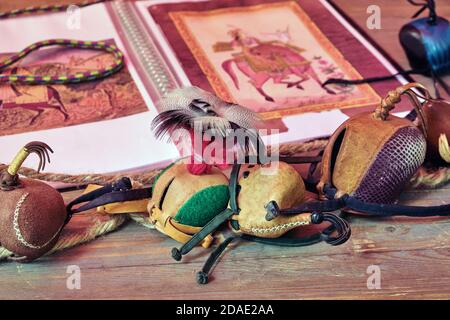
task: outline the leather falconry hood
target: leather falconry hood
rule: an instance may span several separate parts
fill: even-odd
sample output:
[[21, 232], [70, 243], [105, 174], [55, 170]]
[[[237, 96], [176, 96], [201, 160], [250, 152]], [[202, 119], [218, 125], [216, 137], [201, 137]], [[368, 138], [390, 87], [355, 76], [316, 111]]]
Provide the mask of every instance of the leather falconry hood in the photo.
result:
[[424, 161], [426, 150], [426, 130], [424, 125], [423, 132], [407, 119], [394, 116], [389, 114], [389, 110], [393, 109], [396, 103], [400, 101], [401, 95], [406, 94], [410, 97], [416, 107], [417, 113], [421, 123], [424, 124], [422, 111], [418, 100], [411, 88], [419, 88], [426, 92], [424, 87], [416, 83], [411, 83], [388, 93], [374, 112], [361, 113], [345, 121], [334, 133], [331, 137], [323, 155], [321, 180], [317, 187], [321, 197], [325, 197], [325, 186], [335, 188], [336, 192], [333, 198], [338, 198], [345, 194], [353, 196], [361, 201], [373, 203], [393, 203], [413, 175]]
[[50, 162], [49, 152], [53, 152], [49, 146], [42, 142], [32, 141], [22, 148], [7, 168], [0, 172], [0, 202], [3, 206], [0, 210], [0, 245], [11, 251], [14, 255], [11, 259], [23, 262], [29, 262], [40, 257], [52, 249], [58, 239], [63, 228], [70, 218], [66, 211], [63, 199], [59, 192], [47, 184], [37, 180], [19, 177], [18, 173], [21, 166], [30, 154], [34, 153], [40, 158], [38, 172], [45, 168], [46, 162]]
[[[447, 139], [450, 129], [450, 105], [443, 100], [433, 100], [425, 87], [417, 83], [410, 83], [390, 92], [381, 102], [378, 108], [372, 113], [361, 113], [344, 122], [331, 137], [323, 155], [321, 179], [317, 187], [322, 199], [328, 197], [326, 188], [335, 189], [334, 198], [339, 198], [346, 194], [364, 202], [384, 204], [393, 203], [417, 170], [424, 163], [426, 156], [430, 161], [441, 162], [449, 156]], [[417, 118], [418, 126], [407, 119], [388, 114], [400, 100], [402, 95], [407, 95], [415, 107]], [[418, 97], [423, 97], [426, 101], [422, 104]], [[416, 88], [420, 93], [411, 90]]]
[[[419, 83], [409, 83], [389, 92], [373, 113], [361, 113], [345, 121], [331, 137], [323, 155], [321, 178], [317, 186], [321, 201], [305, 203], [289, 209], [281, 209], [274, 205], [270, 213], [270, 217], [277, 217], [281, 215], [294, 215], [303, 212], [332, 212], [338, 210], [374, 216], [411, 216], [415, 217], [450, 216], [450, 204], [435, 206], [407, 206], [394, 203], [401, 192], [408, 183], [413, 175], [424, 162], [427, 148], [427, 139], [431, 136], [430, 132], [440, 127], [435, 124], [436, 118], [431, 122], [419, 98], [423, 99], [434, 108], [441, 102], [431, 98], [426, 88]], [[418, 126], [408, 120], [388, 114], [401, 99], [403, 95], [408, 96], [415, 108]]]

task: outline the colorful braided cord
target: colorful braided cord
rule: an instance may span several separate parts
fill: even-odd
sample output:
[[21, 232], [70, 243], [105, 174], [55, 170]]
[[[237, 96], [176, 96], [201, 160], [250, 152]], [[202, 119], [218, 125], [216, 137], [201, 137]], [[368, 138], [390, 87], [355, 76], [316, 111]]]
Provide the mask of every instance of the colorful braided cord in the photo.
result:
[[119, 71], [124, 66], [124, 55], [115, 45], [107, 43], [103, 41], [84, 41], [61, 39], [54, 39], [35, 43], [29, 46], [17, 54], [9, 57], [6, 60], [0, 61], [0, 71], [20, 60], [32, 52], [40, 48], [55, 45], [84, 49], [88, 49], [104, 51], [114, 55], [114, 63], [104, 69], [53, 76], [47, 75], [37, 75], [3, 74], [0, 73], [0, 83], [18, 83], [31, 85], [32, 84], [54, 84], [77, 83], [95, 80], [107, 77]]
[[[67, 10], [72, 4], [65, 4], [63, 5], [45, 5], [41, 6], [29, 7], [21, 9], [16, 9], [11, 11], [5, 12], [0, 12], [0, 19], [15, 17], [21, 15], [36, 13], [51, 12], [58, 12]], [[88, 0], [78, 3], [74, 4], [78, 7], [84, 7], [103, 2], [109, 1], [111, 0]]]

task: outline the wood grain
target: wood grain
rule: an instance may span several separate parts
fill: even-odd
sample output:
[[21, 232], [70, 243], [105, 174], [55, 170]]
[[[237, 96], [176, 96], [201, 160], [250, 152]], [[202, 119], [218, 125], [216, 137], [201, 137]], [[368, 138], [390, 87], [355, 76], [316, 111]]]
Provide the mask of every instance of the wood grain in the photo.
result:
[[[120, 230], [87, 244], [42, 259], [30, 264], [0, 263], [1, 285], [0, 298], [5, 299], [29, 298], [34, 299], [76, 298], [117, 299], [267, 299], [275, 297], [282, 299], [315, 299], [328, 298], [351, 299], [357, 298], [372, 299], [380, 298], [397, 299], [429, 298], [445, 299], [450, 297], [450, 220], [443, 218], [414, 219], [410, 218], [373, 219], [359, 216], [350, 216], [353, 236], [345, 245], [334, 247], [324, 244], [301, 248], [282, 248], [241, 241], [229, 249], [214, 270], [212, 281], [206, 287], [195, 284], [195, 274], [201, 267], [210, 251], [198, 247], [180, 263], [172, 261], [170, 251], [177, 243], [154, 230], [150, 230], [131, 222]], [[434, 191], [407, 191], [402, 196], [402, 203], [421, 205], [449, 202], [450, 186]], [[67, 290], [66, 283], [68, 275], [66, 271], [68, 265], [77, 265], [81, 267], [82, 290]], [[368, 265], [379, 265], [381, 272], [381, 290], [367, 290], [367, 269]], [[72, 229], [82, 226], [85, 217], [75, 217], [68, 227]], [[75, 197], [76, 193], [65, 194], [67, 200]]]
[[[450, 299], [450, 220], [443, 218], [414, 219], [410, 218], [372, 219], [359, 216], [350, 216], [353, 235], [351, 240], [338, 248], [323, 244], [301, 248], [281, 248], [246, 242], [240, 242], [229, 249], [215, 268], [210, 284], [202, 286], [196, 284], [195, 275], [211, 251], [197, 248], [181, 262], [174, 262], [170, 255], [171, 248], [179, 244], [154, 230], [150, 230], [131, 222], [119, 230], [90, 243], [41, 259], [32, 264], [0, 263], [0, 299], [162, 299], [303, 299], [321, 299], [326, 298], [349, 299], [423, 299]], [[382, 9], [382, 30], [366, 30], [405, 70], [409, 66], [397, 40], [397, 30], [415, 12], [415, 8], [404, 5], [404, 1], [378, 0], [334, 0], [359, 24], [365, 29], [366, 9], [369, 4], [378, 4]], [[402, 195], [402, 203], [424, 205], [449, 203], [450, 185], [439, 190], [427, 191], [409, 190]], [[68, 265], [78, 265], [81, 269], [81, 290], [68, 290], [66, 286]], [[371, 265], [378, 265], [381, 270], [381, 290], [371, 290], [367, 288], [367, 268]], [[11, 2], [1, 1], [0, 11], [43, 2], [63, 2], [59, 1], [38, 1], [25, 0]], [[437, 0], [439, 12], [447, 18], [450, 14], [450, 4], [443, 0]], [[67, 227], [73, 229], [82, 227], [87, 217], [80, 216], [75, 218]], [[66, 200], [72, 199], [77, 193], [65, 193]], [[416, 78], [429, 84], [428, 79]]]

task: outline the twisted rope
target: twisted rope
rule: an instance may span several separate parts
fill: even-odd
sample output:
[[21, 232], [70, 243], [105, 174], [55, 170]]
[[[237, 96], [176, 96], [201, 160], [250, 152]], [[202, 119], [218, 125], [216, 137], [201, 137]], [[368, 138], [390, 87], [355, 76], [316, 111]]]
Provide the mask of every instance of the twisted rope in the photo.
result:
[[[56, 173], [49, 173], [37, 172], [36, 170], [29, 168], [23, 167], [19, 170], [19, 174], [30, 178], [50, 182], [60, 182], [74, 184], [97, 184], [102, 185], [114, 182], [123, 177], [128, 177], [133, 181], [145, 185], [151, 184], [156, 176], [162, 171], [160, 170], [151, 170], [144, 173], [134, 174], [128, 175], [125, 173], [115, 175], [93, 174], [83, 174], [75, 175]], [[279, 153], [283, 155], [292, 155], [298, 153], [324, 149], [328, 140], [324, 139], [318, 139], [309, 142], [293, 144], [284, 144], [280, 146]], [[0, 164], [0, 171], [8, 167], [8, 165]]]
[[[52, 250], [51, 250], [45, 254], [50, 255], [56, 252], [88, 242], [98, 237], [116, 230], [128, 220], [128, 215], [115, 215], [93, 214], [94, 221], [95, 222], [88, 227], [80, 231], [67, 229], [63, 230], [61, 236]], [[4, 260], [13, 255], [14, 254], [3, 247], [0, 247], [0, 261]]]
[[[97, 219], [93, 225], [82, 231], [84, 232], [69, 231], [63, 234], [56, 244], [53, 249], [49, 251], [46, 255], [49, 255], [55, 252], [65, 249], [73, 247], [80, 244], [88, 242], [100, 236], [111, 232], [116, 230], [128, 220], [128, 215], [107, 215], [108, 219], [104, 222], [103, 219]], [[104, 218], [105, 214], [99, 214]]]
[[155, 229], [155, 225], [151, 223], [148, 219], [148, 217], [142, 215], [136, 214], [129, 214], [130, 218], [137, 223], [149, 229]]
[[[280, 155], [290, 156], [295, 154], [313, 151], [320, 150], [324, 149], [328, 142], [328, 138], [323, 138], [325, 139], [317, 139], [310, 141], [299, 143], [291, 143], [281, 144], [279, 147], [279, 151]], [[271, 151], [270, 145], [268, 148], [269, 152]]]
[[[114, 182], [123, 177], [129, 177], [135, 186], [151, 184], [156, 176], [162, 171], [160, 170], [151, 170], [143, 173], [133, 174], [130, 175], [125, 173], [115, 175], [93, 174], [85, 174], [75, 175], [56, 173], [42, 173], [30, 168], [22, 167], [19, 171], [20, 174], [29, 178], [50, 182], [60, 182], [72, 184], [97, 184], [102, 185]], [[411, 186], [414, 188], [437, 188], [449, 182], [450, 180], [450, 168], [446, 167], [435, 170], [428, 170], [421, 167], [411, 180]], [[286, 144], [280, 145], [279, 150], [280, 155], [284, 155], [288, 156], [300, 153], [324, 149], [329, 140], [326, 139], [318, 139], [308, 142], [293, 144]], [[8, 165], [0, 164], [0, 171], [8, 167]]]
[[[36, 170], [29, 168], [23, 167], [19, 169], [19, 174], [29, 178], [50, 182], [60, 182], [72, 184], [95, 184], [102, 185], [114, 182], [125, 176], [130, 178], [134, 182], [144, 185], [150, 184], [154, 178], [161, 170], [152, 170], [144, 173], [128, 175], [125, 173], [115, 175], [93, 174], [83, 174], [75, 175], [56, 173], [49, 173], [37, 172]], [[8, 165], [0, 164], [0, 171], [8, 167]]]
[[377, 119], [386, 120], [388, 117], [391, 110], [395, 108], [395, 105], [401, 101], [401, 95], [403, 94], [402, 90], [399, 89], [401, 88], [397, 88], [397, 89], [389, 91], [385, 98], [381, 100], [381, 102], [374, 112], [374, 117]]

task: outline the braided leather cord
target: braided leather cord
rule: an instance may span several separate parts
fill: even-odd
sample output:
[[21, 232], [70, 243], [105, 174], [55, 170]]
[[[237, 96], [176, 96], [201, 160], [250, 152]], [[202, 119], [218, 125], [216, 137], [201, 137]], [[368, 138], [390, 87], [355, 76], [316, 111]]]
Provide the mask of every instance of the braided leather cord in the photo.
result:
[[[33, 6], [25, 8], [17, 9], [5, 12], [0, 12], [0, 19], [12, 18], [17, 16], [31, 14], [36, 13], [55, 12], [59, 12], [64, 11], [74, 4], [62, 4], [64, 5], [51, 5]], [[78, 7], [84, 7], [103, 2], [109, 1], [111, 0], [87, 0], [75, 4]]]
[[103, 41], [84, 41], [64, 39], [52, 39], [34, 43], [15, 55], [11, 56], [0, 62], [0, 71], [20, 60], [32, 52], [40, 48], [55, 45], [83, 49], [89, 49], [107, 52], [114, 55], [114, 63], [105, 68], [97, 70], [58, 75], [40, 75], [0, 74], [0, 83], [17, 83], [30, 85], [78, 83], [95, 80], [107, 77], [119, 71], [124, 65], [124, 55], [115, 45], [107, 43]]

